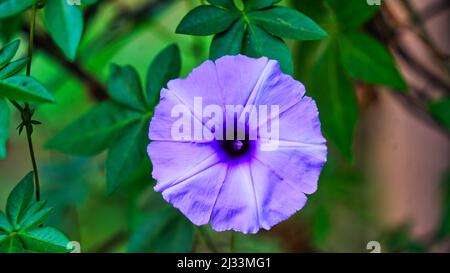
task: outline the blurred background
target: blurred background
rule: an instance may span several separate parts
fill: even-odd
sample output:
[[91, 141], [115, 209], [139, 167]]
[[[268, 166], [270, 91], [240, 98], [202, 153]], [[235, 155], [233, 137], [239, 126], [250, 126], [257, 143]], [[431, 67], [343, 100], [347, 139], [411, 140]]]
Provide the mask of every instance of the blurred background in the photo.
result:
[[[318, 191], [310, 197], [304, 209], [271, 230], [252, 235], [235, 235], [235, 252], [371, 252], [366, 248], [369, 241], [379, 241], [382, 252], [450, 252], [450, 177], [448, 171], [450, 159], [449, 124], [449, 104], [439, 107], [450, 95], [449, 64], [450, 51], [448, 29], [450, 14], [450, 2], [446, 0], [385, 0], [370, 20], [358, 29], [381, 42], [392, 53], [409, 88], [407, 93], [395, 92], [388, 88], [350, 80], [346, 95], [327, 95], [331, 77], [346, 81], [347, 75], [341, 72], [339, 58], [330, 58], [328, 66], [320, 69], [318, 53], [340, 27], [330, 7], [317, 0], [291, 0], [279, 4], [294, 7], [312, 18], [332, 34], [328, 41], [310, 42], [287, 41], [294, 57], [295, 77], [305, 83], [308, 95], [317, 99], [322, 122], [345, 132], [337, 143], [330, 142], [328, 162], [320, 178]], [[33, 68], [32, 74], [53, 91], [58, 103], [41, 105], [35, 116], [42, 122], [33, 135], [41, 175], [43, 196], [55, 210], [49, 222], [67, 234], [69, 238], [80, 242], [83, 252], [229, 251], [230, 232], [217, 233], [208, 228], [195, 228], [162, 200], [162, 196], [152, 190], [151, 166], [149, 162], [134, 176], [110, 196], [106, 192], [104, 164], [106, 153], [93, 157], [75, 157], [42, 148], [44, 143], [59, 131], [106, 97], [105, 84], [111, 63], [134, 66], [143, 80], [151, 61], [161, 49], [174, 42], [180, 46], [182, 53], [182, 77], [208, 58], [211, 37], [198, 37], [175, 34], [175, 28], [186, 13], [203, 2], [198, 0], [102, 0], [84, 8], [85, 30], [76, 62], [67, 61], [45, 31], [42, 20], [38, 17]], [[19, 135], [11, 125], [11, 136], [7, 145], [8, 157], [0, 162], [0, 207], [4, 207], [8, 195], [16, 183], [31, 169], [25, 137]], [[0, 21], [0, 42], [2, 46], [16, 37], [23, 41], [18, 55], [26, 55], [28, 13]], [[333, 124], [336, 106], [346, 113], [342, 124]], [[12, 111], [12, 126], [21, 123], [18, 111]], [[364, 13], [369, 4], [357, 5]], [[175, 214], [175, 220], [167, 220], [167, 214]]]

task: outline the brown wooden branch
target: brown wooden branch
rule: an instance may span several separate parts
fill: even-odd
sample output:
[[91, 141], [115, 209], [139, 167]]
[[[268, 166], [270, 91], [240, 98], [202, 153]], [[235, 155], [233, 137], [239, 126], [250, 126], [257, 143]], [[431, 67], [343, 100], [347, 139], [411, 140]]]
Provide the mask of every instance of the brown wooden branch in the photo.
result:
[[367, 30], [385, 44], [389, 45], [394, 52], [413, 70], [424, 78], [429, 84], [442, 92], [446, 96], [450, 95], [450, 84], [433, 73], [427, 67], [414, 57], [398, 42], [398, 31], [399, 29], [397, 25], [391, 25], [396, 20], [391, 20], [389, 11], [381, 13], [372, 23], [367, 26]]
[[46, 54], [50, 56], [54, 59], [58, 61], [65, 69], [73, 75], [77, 77], [86, 87], [90, 95], [94, 100], [99, 101], [105, 100], [109, 98], [105, 85], [94, 76], [77, 62], [72, 62], [68, 61], [57, 46], [52, 42], [50, 37], [46, 34], [39, 34], [35, 36], [35, 44], [36, 48], [43, 50]]

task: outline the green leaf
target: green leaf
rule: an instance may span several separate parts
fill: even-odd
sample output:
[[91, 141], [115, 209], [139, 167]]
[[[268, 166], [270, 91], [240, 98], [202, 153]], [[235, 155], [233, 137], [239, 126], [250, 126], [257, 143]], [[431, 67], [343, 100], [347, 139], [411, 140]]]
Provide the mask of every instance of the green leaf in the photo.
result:
[[52, 94], [40, 83], [32, 77], [26, 76], [18, 76], [20, 75], [8, 78], [4, 80], [0, 80], [0, 98], [5, 97], [11, 99], [22, 101], [31, 102], [54, 102], [54, 98]]
[[236, 7], [233, 0], [207, 0], [209, 3], [216, 6], [225, 8], [230, 9], [236, 9]]
[[3, 211], [0, 211], [0, 236], [2, 232], [7, 233], [11, 232], [13, 229], [13, 228], [9, 222], [8, 218], [6, 216]]
[[19, 220], [19, 225], [21, 230], [25, 230], [30, 228], [35, 227], [43, 223], [48, 216], [49, 214], [52, 210], [51, 208], [43, 208], [46, 204], [46, 202], [40, 201], [29, 206]]
[[123, 130], [129, 125], [135, 122], [141, 118], [142, 113], [130, 110], [112, 102], [102, 102], [87, 113], [64, 129], [47, 142], [45, 148], [55, 149], [68, 154], [76, 155], [89, 156], [97, 154], [108, 148], [119, 132]]
[[172, 44], [160, 52], [155, 58], [151, 64], [148, 70], [147, 77], [147, 102], [151, 110], [159, 102], [160, 94], [161, 89], [167, 85], [168, 81], [179, 77], [181, 69], [181, 62], [180, 49], [176, 44]]
[[246, 8], [246, 10], [254, 10], [266, 8], [271, 6], [277, 3], [281, 2], [281, 0], [243, 0]]
[[346, 70], [353, 78], [374, 84], [379, 84], [391, 87], [399, 91], [403, 91], [407, 90], [407, 86], [396, 66], [394, 59], [385, 47], [376, 40], [366, 34], [362, 33], [352, 32], [341, 36], [339, 40], [341, 62]]
[[208, 5], [203, 5], [195, 8], [188, 13], [182, 20], [176, 29], [176, 33], [181, 34], [196, 35], [205, 36], [213, 34], [222, 32], [228, 29], [232, 24], [239, 16], [239, 13], [234, 11], [224, 10], [223, 9]]
[[65, 253], [69, 252], [67, 245], [69, 241], [65, 235], [56, 229], [51, 227], [43, 227], [30, 230], [26, 232], [20, 232], [19, 235], [23, 243], [25, 249], [37, 252], [50, 253]]
[[315, 40], [327, 37], [327, 33], [311, 19], [297, 10], [285, 7], [274, 7], [266, 10], [249, 12], [248, 16], [251, 21], [262, 27], [266, 31], [276, 36], [300, 40]]
[[17, 227], [20, 218], [23, 214], [32, 200], [33, 199], [34, 189], [33, 176], [33, 172], [30, 172], [17, 184], [8, 197], [7, 201], [6, 210], [6, 214], [11, 224], [15, 227]]
[[19, 47], [20, 43], [20, 41], [18, 40], [14, 40], [16, 41], [11, 42], [1, 49], [0, 50], [0, 69], [4, 68], [12, 59], [16, 53]]
[[5, 79], [14, 75], [21, 71], [27, 64], [29, 59], [26, 57], [25, 57], [10, 63], [0, 70], [0, 80]]
[[366, 0], [356, 1], [328, 0], [326, 1], [333, 10], [340, 24], [344, 26], [349, 29], [353, 28], [354, 29], [359, 27], [373, 17], [376, 12], [381, 8], [377, 5], [368, 5]]
[[57, 45], [64, 53], [67, 59], [72, 60], [76, 59], [77, 50], [80, 43], [83, 31], [83, 16], [81, 8], [75, 5], [69, 5], [67, 1], [57, 0], [47, 0], [44, 10], [45, 25], [50, 35]]
[[334, 49], [333, 44], [327, 48], [323, 54], [317, 61], [311, 72], [309, 86], [308, 90], [317, 103], [324, 133], [328, 140], [333, 143], [348, 160], [352, 160], [352, 148], [355, 128], [357, 121], [357, 106], [353, 88], [350, 81], [339, 66], [337, 54]]
[[1, 98], [0, 99], [0, 159], [4, 159], [6, 157], [7, 153], [6, 147], [7, 141], [9, 137], [10, 114], [10, 111], [6, 100]]
[[3, 236], [3, 239], [0, 238], [0, 253], [20, 253], [24, 252], [23, 246], [21, 241], [18, 235], [11, 235], [7, 236]]
[[115, 140], [110, 148], [106, 162], [107, 186], [107, 192], [110, 194], [116, 190], [119, 186], [133, 175], [140, 167], [140, 162], [147, 160], [146, 152], [146, 148], [149, 142], [148, 135], [149, 119], [145, 119], [135, 124], [131, 125], [128, 129], [123, 131], [122, 135]]
[[429, 110], [435, 119], [439, 122], [449, 130], [450, 130], [450, 98], [445, 99], [434, 102], [429, 105]]
[[265, 56], [271, 59], [278, 60], [284, 73], [291, 74], [293, 73], [293, 63], [291, 53], [289, 49], [285, 43], [280, 39], [276, 37], [269, 34], [257, 26], [249, 23], [244, 43], [243, 53], [248, 56], [256, 58], [260, 57]]
[[111, 96], [112, 100], [118, 103], [139, 111], [144, 111], [145, 107], [145, 101], [141, 83], [138, 75], [136, 71], [133, 67], [129, 66], [122, 66], [112, 65], [110, 75], [108, 79], [107, 86], [108, 91]]
[[52, 208], [45, 208], [41, 210], [40, 210], [28, 218], [27, 218], [21, 223], [21, 227], [24, 229], [27, 229], [34, 228], [40, 225], [47, 219], [49, 215], [52, 210]]
[[21, 12], [32, 6], [36, 1], [37, 0], [2, 0], [4, 1], [0, 1], [0, 18], [4, 18], [12, 16]]
[[131, 236], [128, 247], [129, 252], [154, 252], [174, 253], [187, 252], [191, 251], [193, 243], [193, 226], [188, 220], [172, 208], [165, 208], [147, 215], [145, 220], [135, 231]]
[[246, 27], [243, 18], [234, 23], [233, 25], [228, 31], [215, 35], [212, 41], [210, 49], [210, 59], [215, 60], [223, 56], [228, 55], [235, 55], [240, 53], [242, 48], [243, 41], [246, 29]]

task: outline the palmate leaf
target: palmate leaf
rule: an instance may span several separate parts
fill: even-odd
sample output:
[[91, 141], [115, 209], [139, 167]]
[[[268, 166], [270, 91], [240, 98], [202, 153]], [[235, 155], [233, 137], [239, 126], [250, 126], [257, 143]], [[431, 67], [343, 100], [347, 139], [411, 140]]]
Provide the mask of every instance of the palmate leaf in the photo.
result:
[[8, 236], [4, 235], [0, 237], [0, 253], [21, 253], [25, 252], [21, 241], [18, 235], [12, 235]]
[[41, 201], [37, 202], [33, 202], [34, 189], [33, 176], [33, 172], [30, 172], [16, 185], [8, 197], [6, 207], [6, 215], [0, 211], [0, 252], [12, 252], [16, 253], [23, 252], [66, 252], [70, 251], [66, 247], [69, 241], [65, 235], [56, 229], [49, 227], [39, 227], [47, 217], [51, 210], [50, 208], [45, 208], [46, 202]]
[[0, 70], [0, 80], [5, 79], [14, 75], [21, 71], [27, 65], [29, 58], [27, 57], [23, 58], [22, 58], [10, 63]]
[[264, 56], [269, 57], [267, 58], [278, 60], [284, 73], [291, 74], [293, 73], [293, 63], [291, 53], [288, 47], [283, 40], [269, 34], [256, 25], [249, 24], [247, 29], [246, 36], [244, 42], [243, 49], [243, 53], [248, 56], [256, 58]]
[[6, 144], [9, 137], [10, 114], [10, 112], [6, 99], [4, 99], [0, 98], [0, 159], [4, 159], [5, 158], [7, 153], [6, 148]]
[[106, 162], [107, 186], [107, 192], [110, 193], [114, 192], [120, 185], [134, 174], [139, 167], [141, 162], [148, 159], [146, 155], [146, 148], [149, 142], [147, 136], [149, 124], [149, 118], [143, 119], [132, 125], [117, 138], [111, 145]]
[[1, 1], [0, 2], [0, 18], [4, 18], [12, 16], [21, 12], [25, 10], [35, 4], [37, 0], [3, 0]]
[[165, 87], [169, 80], [177, 78], [180, 74], [181, 70], [181, 56], [179, 47], [175, 43], [165, 48], [158, 54], [150, 65], [147, 74], [147, 84], [146, 82], [147, 89], [146, 94], [147, 104], [152, 110], [158, 102], [160, 97], [160, 93], [161, 89]]
[[108, 92], [113, 100], [119, 104], [123, 104], [127, 107], [134, 109], [138, 111], [144, 111], [146, 107], [144, 95], [138, 73], [133, 67], [129, 66], [125, 66], [121, 67], [113, 64], [111, 67], [111, 70], [107, 85]]
[[66, 253], [70, 250], [67, 248], [69, 241], [65, 235], [61, 232], [54, 228], [50, 227], [40, 227], [23, 232], [19, 232], [20, 239], [25, 249], [35, 252], [52, 253]]
[[46, 203], [47, 202], [41, 201], [34, 203], [27, 208], [23, 215], [20, 219], [18, 225], [19, 225], [21, 229], [26, 230], [37, 226], [43, 223], [47, 218], [52, 210], [52, 208], [47, 208], [45, 207]]
[[232, 10], [226, 10], [209, 5], [202, 5], [195, 8], [188, 13], [182, 20], [176, 29], [176, 33], [182, 34], [195, 35], [205, 36], [214, 34], [222, 32], [226, 30], [230, 27], [233, 22], [239, 18], [239, 12]]
[[72, 123], [48, 141], [45, 146], [46, 148], [53, 149], [66, 153], [74, 155], [81, 155], [88, 156], [97, 154], [108, 148], [118, 134], [132, 124], [141, 118], [141, 113], [122, 106], [114, 102], [108, 101], [99, 104], [77, 120]]
[[215, 60], [223, 56], [228, 55], [235, 55], [239, 54], [242, 50], [244, 35], [245, 35], [246, 25], [243, 19], [239, 19], [238, 21], [234, 23], [230, 30], [222, 33], [216, 34], [213, 39], [211, 44], [210, 51], [210, 59]]
[[34, 192], [33, 174], [34, 173], [30, 172], [20, 181], [10, 194], [7, 200], [6, 210], [6, 214], [9, 220], [10, 224], [14, 226], [14, 227], [18, 227], [19, 221], [21, 216], [22, 216], [32, 200]]
[[4, 68], [12, 59], [16, 53], [19, 47], [20, 43], [19, 39], [14, 41], [8, 44], [1, 49], [0, 50], [0, 69]]
[[259, 11], [253, 11], [248, 13], [249, 20], [258, 25], [266, 31], [274, 35], [286, 38], [301, 40], [318, 40], [327, 37], [327, 33], [311, 19], [297, 10], [285, 7], [273, 7], [268, 9]]
[[52, 94], [40, 83], [32, 77], [26, 76], [14, 76], [4, 80], [0, 80], [0, 98], [5, 97], [11, 99], [22, 101], [31, 102], [54, 102], [54, 98]]
[[[357, 117], [357, 110], [353, 88], [349, 78], [375, 84], [388, 86], [403, 92], [407, 87], [397, 68], [393, 58], [385, 47], [377, 41], [366, 34], [356, 30], [371, 18], [378, 8], [369, 6], [363, 1], [315, 0], [300, 0], [295, 2], [298, 7], [304, 7], [305, 12], [315, 20], [322, 23], [332, 35], [328, 39], [316, 44], [302, 44], [298, 52], [301, 57], [301, 74], [309, 90], [318, 104], [324, 132], [327, 138], [341, 153], [348, 160], [352, 160], [352, 152], [353, 138]], [[307, 45], [311, 45], [315, 52], [304, 52], [308, 49]], [[326, 75], [326, 80], [320, 79], [322, 75]], [[313, 70], [305, 76], [304, 72]]]
[[16, 54], [20, 44], [20, 40], [14, 40], [1, 49], [0, 50], [0, 80], [2, 80], [12, 76], [16, 74], [25, 67], [28, 61], [28, 57], [22, 58], [13, 62], [10, 62], [13, 58], [15, 54]]
[[159, 53], [149, 67], [147, 78], [147, 87], [145, 93], [137, 73], [131, 66], [124, 67], [114, 66], [108, 81], [108, 91], [111, 96], [110, 100], [99, 104], [87, 113], [64, 129], [47, 142], [46, 147], [75, 155], [95, 155], [109, 148], [106, 164], [107, 188], [108, 193], [112, 193], [123, 183], [128, 180], [141, 166], [142, 162], [148, 162], [146, 154], [146, 147], [148, 143], [148, 129], [154, 106], [158, 103], [160, 90], [167, 85], [168, 81], [179, 76], [181, 65], [180, 49], [175, 45], [170, 45]]
[[343, 65], [347, 72], [355, 79], [362, 80], [369, 83], [383, 85], [391, 87], [399, 91], [403, 91], [407, 90], [407, 86], [399, 72], [392, 56], [382, 44], [366, 34], [359, 32], [350, 32], [339, 36], [340, 58]]
[[76, 59], [77, 50], [82, 36], [84, 24], [82, 11], [80, 7], [75, 5], [69, 5], [67, 1], [57, 0], [47, 0], [44, 10], [45, 25], [51, 37], [63, 52], [67, 59], [72, 60]]
[[165, 208], [158, 211], [146, 215], [144, 222], [138, 226], [131, 236], [128, 247], [128, 252], [145, 252], [162, 253], [188, 252], [192, 249], [193, 241], [193, 226], [188, 220], [172, 208]]
[[283, 37], [302, 40], [315, 40], [325, 38], [328, 34], [310, 18], [298, 11], [286, 7], [272, 6], [281, 1], [275, 0], [252, 0], [244, 1], [244, 7], [236, 7], [234, 1], [218, 0], [210, 0], [211, 5], [202, 5], [190, 11], [183, 19], [177, 28], [177, 33], [202, 36], [215, 34], [210, 50], [210, 59], [215, 60], [225, 55], [235, 55], [241, 53], [253, 57], [265, 56], [280, 61], [284, 73], [293, 74], [293, 67], [292, 57], [288, 46], [278, 37]]

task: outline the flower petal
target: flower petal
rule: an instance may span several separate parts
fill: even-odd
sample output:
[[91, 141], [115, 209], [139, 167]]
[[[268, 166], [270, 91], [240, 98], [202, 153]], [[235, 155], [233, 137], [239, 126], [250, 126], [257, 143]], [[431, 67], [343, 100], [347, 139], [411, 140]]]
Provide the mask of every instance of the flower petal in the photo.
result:
[[260, 78], [269, 61], [266, 57], [255, 59], [242, 55], [235, 56], [224, 56], [215, 61], [217, 71], [218, 81], [223, 99], [221, 102], [224, 105], [240, 105], [244, 106], [253, 89], [256, 85]]
[[268, 230], [276, 224], [286, 219], [302, 208], [305, 204], [307, 199], [304, 193], [295, 189], [290, 182], [284, 180], [262, 163], [256, 160], [244, 164], [236, 165], [229, 168], [227, 175], [219, 194], [211, 218], [212, 228], [218, 231], [233, 230], [245, 233], [256, 233], [261, 228]]
[[227, 166], [225, 163], [219, 163], [189, 178], [184, 181], [173, 186], [169, 187], [162, 192], [164, 198], [167, 202], [172, 203], [175, 208], [177, 208], [196, 225], [204, 225], [209, 222], [215, 199], [219, 193], [222, 184], [226, 176]]
[[258, 217], [258, 213], [253, 186], [253, 182], [250, 175], [249, 168], [249, 163], [241, 163], [243, 164], [230, 165], [225, 179], [216, 200], [211, 216], [211, 223], [213, 230], [219, 231], [233, 230], [245, 233], [256, 233], [260, 228]]
[[[279, 118], [279, 141], [274, 143], [277, 147], [267, 151], [260, 149], [256, 151], [255, 157], [284, 178], [295, 182], [304, 193], [311, 194], [317, 190], [317, 181], [323, 166], [326, 161], [327, 150], [326, 141], [322, 135], [320, 125], [317, 108], [313, 100], [308, 97], [304, 97], [298, 104], [281, 114]], [[264, 131], [260, 131], [261, 142], [267, 143], [269, 138]]]
[[220, 159], [213, 147], [209, 144], [174, 142], [155, 141], [150, 143], [147, 150], [153, 165], [152, 177], [158, 181], [155, 187], [155, 191], [162, 191], [184, 181], [213, 166], [219, 163]]
[[307, 198], [304, 193], [295, 189], [292, 182], [283, 179], [258, 160], [253, 160], [250, 166], [250, 170], [253, 181], [254, 181], [255, 193], [259, 211], [259, 222], [261, 227], [268, 230], [276, 224], [288, 218], [303, 207], [306, 204]]
[[261, 76], [259, 81], [254, 88], [247, 102], [247, 105], [264, 105], [269, 107], [273, 105], [279, 106], [279, 112], [282, 113], [296, 104], [301, 100], [305, 93], [305, 87], [299, 82], [294, 79], [290, 76], [282, 73], [279, 62], [270, 60]]
[[225, 56], [220, 58], [214, 62], [210, 61], [205, 62], [191, 72], [187, 78], [173, 80], [168, 83], [168, 89], [176, 94], [178, 98], [193, 109], [194, 103], [193, 99], [196, 97], [201, 97], [203, 101], [203, 105], [210, 105], [212, 104], [221, 106], [230, 105], [244, 105], [248, 97], [260, 78], [269, 61], [266, 57], [255, 59], [241, 55], [235, 56]]
[[[153, 117], [150, 124], [149, 133], [149, 138], [152, 140], [176, 141], [172, 135], [172, 126], [181, 118], [177, 115], [173, 116], [171, 111], [178, 105], [184, 105], [174, 94], [174, 93], [164, 88], [161, 92], [161, 98], [159, 104], [155, 108]], [[187, 105], [185, 108], [190, 115], [188, 120], [191, 120], [191, 127], [189, 131], [193, 132], [195, 130], [199, 131], [203, 130], [204, 126], [203, 122], [201, 122], [202, 118], [193, 113]], [[202, 138], [194, 138], [194, 136], [191, 132], [190, 136], [191, 136], [190, 140], [197, 142], [205, 142], [206, 140]]]

